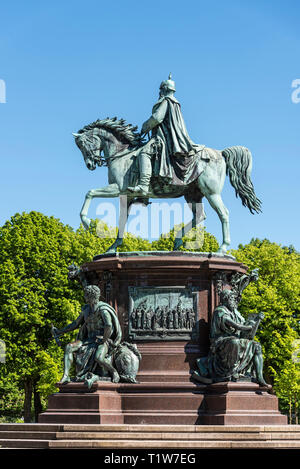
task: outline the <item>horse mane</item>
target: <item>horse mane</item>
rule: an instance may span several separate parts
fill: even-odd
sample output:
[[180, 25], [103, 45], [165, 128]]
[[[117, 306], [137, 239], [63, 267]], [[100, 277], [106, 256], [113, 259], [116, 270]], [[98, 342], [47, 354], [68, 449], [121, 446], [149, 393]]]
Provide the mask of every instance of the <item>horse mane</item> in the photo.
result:
[[123, 119], [118, 119], [117, 117], [111, 118], [107, 117], [106, 119], [99, 119], [92, 123], [85, 126], [77, 132], [80, 134], [95, 128], [104, 129], [110, 131], [120, 140], [124, 143], [127, 143], [131, 146], [138, 146], [145, 142], [138, 131], [137, 133], [138, 126], [133, 127], [131, 124], [126, 124], [126, 121]]

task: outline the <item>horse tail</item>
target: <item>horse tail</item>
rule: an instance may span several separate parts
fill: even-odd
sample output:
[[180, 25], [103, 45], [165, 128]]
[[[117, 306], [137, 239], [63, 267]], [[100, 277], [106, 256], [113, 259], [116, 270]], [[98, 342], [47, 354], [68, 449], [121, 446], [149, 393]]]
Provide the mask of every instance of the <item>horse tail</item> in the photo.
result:
[[253, 185], [251, 180], [252, 160], [251, 152], [246, 147], [240, 146], [233, 146], [223, 150], [222, 154], [226, 162], [226, 172], [229, 177], [231, 184], [235, 188], [236, 196], [240, 197], [243, 205], [249, 208], [251, 213], [257, 212], [257, 213], [261, 212], [261, 200], [256, 196]]

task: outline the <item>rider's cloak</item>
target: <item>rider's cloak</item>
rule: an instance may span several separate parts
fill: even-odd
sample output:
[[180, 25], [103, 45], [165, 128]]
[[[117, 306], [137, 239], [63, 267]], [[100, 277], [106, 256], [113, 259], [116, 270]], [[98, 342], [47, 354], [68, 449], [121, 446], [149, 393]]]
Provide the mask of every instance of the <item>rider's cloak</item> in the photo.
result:
[[153, 162], [153, 175], [157, 176], [162, 179], [162, 183], [176, 185], [184, 185], [192, 182], [202, 173], [202, 166], [197, 164], [201, 155], [204, 145], [196, 145], [191, 139], [187, 131], [185, 123], [182, 114], [180, 104], [176, 98], [172, 96], [162, 97], [154, 106], [152, 110], [152, 117], [156, 120], [158, 124], [152, 131], [152, 137], [159, 140], [161, 148]]

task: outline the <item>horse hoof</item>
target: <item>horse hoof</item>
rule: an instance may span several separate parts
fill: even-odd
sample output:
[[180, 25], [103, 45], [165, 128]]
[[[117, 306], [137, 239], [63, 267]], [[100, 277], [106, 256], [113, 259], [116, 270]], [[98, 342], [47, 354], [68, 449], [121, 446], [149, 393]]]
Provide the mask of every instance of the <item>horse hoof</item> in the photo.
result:
[[220, 246], [220, 247], [217, 252], [219, 254], [226, 255], [227, 253], [227, 245], [224, 245]]
[[115, 242], [111, 245], [105, 253], [115, 253], [117, 252], [117, 248], [122, 245], [123, 241], [123, 239], [121, 238], [117, 238]]
[[117, 250], [118, 244], [117, 246], [114, 242], [107, 250], [106, 252], [105, 250], [105, 254], [113, 254], [117, 252]]
[[182, 245], [183, 247], [183, 243], [182, 239], [177, 240], [176, 238], [175, 240], [173, 250], [174, 251], [180, 250], [179, 249]]
[[81, 218], [83, 225], [86, 230], [88, 230], [91, 222], [91, 220], [85, 216], [82, 216]]
[[107, 254], [115, 254], [117, 252], [116, 249], [109, 249], [104, 253]]

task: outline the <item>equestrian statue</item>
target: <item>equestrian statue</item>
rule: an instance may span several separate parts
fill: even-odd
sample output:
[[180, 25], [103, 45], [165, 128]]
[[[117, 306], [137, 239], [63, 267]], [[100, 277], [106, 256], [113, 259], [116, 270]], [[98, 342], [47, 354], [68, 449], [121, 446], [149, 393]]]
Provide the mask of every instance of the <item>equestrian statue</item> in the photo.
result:
[[229, 212], [224, 204], [221, 196], [226, 174], [242, 202], [252, 213], [261, 211], [261, 202], [257, 197], [251, 180], [252, 160], [251, 152], [244, 146], [233, 146], [220, 151], [193, 142], [188, 134], [182, 114], [180, 104], [175, 97], [175, 84], [170, 74], [168, 79], [162, 82], [159, 89], [159, 99], [153, 107], [151, 116], [144, 123], [140, 132], [130, 124], [126, 124], [125, 119], [112, 118], [100, 119], [84, 127], [74, 134], [76, 144], [82, 152], [88, 170], [95, 170], [97, 166], [108, 166], [108, 186], [88, 191], [80, 215], [85, 228], [89, 227], [88, 209], [93, 198], [112, 198], [125, 196], [126, 203], [121, 203], [118, 232], [116, 239], [107, 252], [114, 253], [122, 243], [126, 223], [131, 205], [137, 203], [148, 205], [149, 199], [162, 198], [175, 198], [184, 197], [193, 212], [192, 220], [177, 233], [174, 244], [174, 250], [178, 250], [183, 244], [182, 237], [206, 218], [202, 201], [205, 197], [216, 212], [222, 224], [222, 241], [218, 253], [226, 254], [230, 241]]

